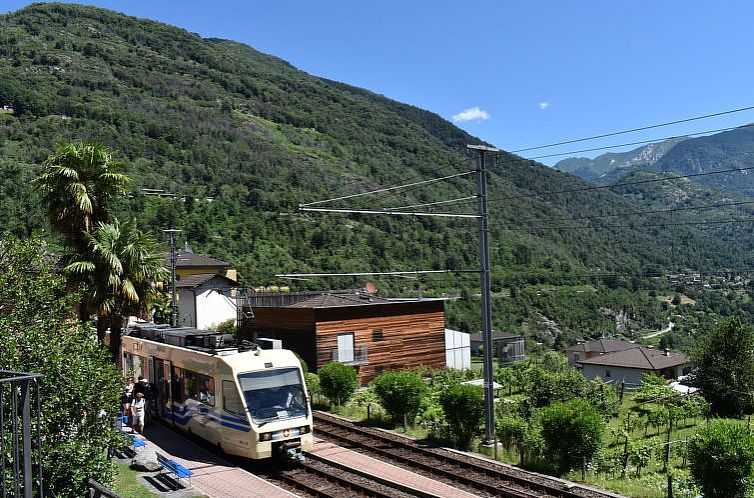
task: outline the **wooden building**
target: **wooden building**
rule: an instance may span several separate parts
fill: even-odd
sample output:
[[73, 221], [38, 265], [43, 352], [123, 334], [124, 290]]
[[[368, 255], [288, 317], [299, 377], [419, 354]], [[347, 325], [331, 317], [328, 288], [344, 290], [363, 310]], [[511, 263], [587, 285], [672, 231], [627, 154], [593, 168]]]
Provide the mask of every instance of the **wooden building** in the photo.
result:
[[324, 293], [264, 294], [250, 297], [245, 305], [244, 318], [240, 332], [242, 337], [252, 340], [267, 338], [282, 340], [282, 348], [291, 349], [300, 355], [314, 372], [329, 361], [337, 361], [357, 367], [360, 383], [365, 384], [384, 371], [422, 366], [437, 369], [445, 367], [445, 320], [443, 299], [388, 299], [364, 292], [329, 292]]

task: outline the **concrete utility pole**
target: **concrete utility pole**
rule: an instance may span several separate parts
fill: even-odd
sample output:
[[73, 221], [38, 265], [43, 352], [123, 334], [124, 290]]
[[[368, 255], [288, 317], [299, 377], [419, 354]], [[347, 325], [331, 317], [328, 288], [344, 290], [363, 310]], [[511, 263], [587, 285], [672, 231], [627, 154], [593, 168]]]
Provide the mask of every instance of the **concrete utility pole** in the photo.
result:
[[176, 264], [177, 260], [176, 239], [176, 234], [181, 232], [183, 230], [173, 229], [162, 230], [167, 233], [169, 237], [171, 249], [171, 327], [177, 327], [177, 311], [176, 288]]
[[494, 400], [492, 363], [493, 353], [490, 289], [489, 238], [487, 200], [486, 153], [499, 153], [500, 149], [478, 145], [467, 145], [467, 149], [478, 150], [477, 163], [477, 202], [478, 232], [480, 251], [481, 298], [482, 326], [484, 383], [485, 411], [485, 428], [484, 443], [489, 445], [495, 443]]

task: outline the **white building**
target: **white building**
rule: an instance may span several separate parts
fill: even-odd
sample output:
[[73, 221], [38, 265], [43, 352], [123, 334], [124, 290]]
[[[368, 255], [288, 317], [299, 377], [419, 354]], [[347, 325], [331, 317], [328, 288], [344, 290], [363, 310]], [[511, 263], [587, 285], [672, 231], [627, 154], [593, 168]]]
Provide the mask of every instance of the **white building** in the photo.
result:
[[207, 273], [182, 276], [176, 283], [176, 290], [178, 294], [178, 302], [179, 314], [178, 325], [200, 329], [207, 329], [217, 325], [229, 319], [236, 319], [237, 313], [235, 290], [237, 282], [231, 278], [218, 274]]
[[606, 382], [624, 383], [630, 387], [637, 387], [641, 384], [643, 372], [655, 374], [668, 379], [676, 379], [683, 374], [683, 370], [688, 361], [687, 357], [667, 350], [663, 351], [642, 347], [630, 349], [598, 356], [576, 362], [576, 365], [581, 367], [583, 375], [589, 379], [599, 378]]

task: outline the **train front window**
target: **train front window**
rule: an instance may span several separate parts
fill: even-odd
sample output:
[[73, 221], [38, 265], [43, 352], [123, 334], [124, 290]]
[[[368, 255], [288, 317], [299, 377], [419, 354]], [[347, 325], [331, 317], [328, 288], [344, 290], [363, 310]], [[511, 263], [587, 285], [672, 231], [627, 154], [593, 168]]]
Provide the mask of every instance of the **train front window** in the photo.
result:
[[284, 368], [272, 370], [245, 373], [238, 376], [240, 386], [253, 421], [259, 424], [279, 419], [293, 418], [308, 415], [305, 396], [299, 370], [295, 368]]

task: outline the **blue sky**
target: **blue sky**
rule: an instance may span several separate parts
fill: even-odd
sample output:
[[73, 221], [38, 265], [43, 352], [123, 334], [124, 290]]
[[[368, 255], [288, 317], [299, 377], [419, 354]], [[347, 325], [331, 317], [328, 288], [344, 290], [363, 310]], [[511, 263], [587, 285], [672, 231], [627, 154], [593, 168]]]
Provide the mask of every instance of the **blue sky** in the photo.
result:
[[[481, 138], [506, 151], [754, 105], [754, 39], [751, 35], [754, 1], [695, 2], [667, 0], [548, 2], [409, 0], [367, 2], [278, 0], [274, 2], [245, 1], [99, 0], [86, 3], [172, 24], [204, 36], [237, 40], [286, 60], [308, 73], [356, 85], [436, 113]], [[754, 122], [754, 110], [728, 116], [576, 145], [529, 153], [529, 156], [699, 132]], [[14, 11], [30, 2], [6, 0], [0, 4], [0, 12]], [[547, 165], [567, 156], [543, 160]]]

